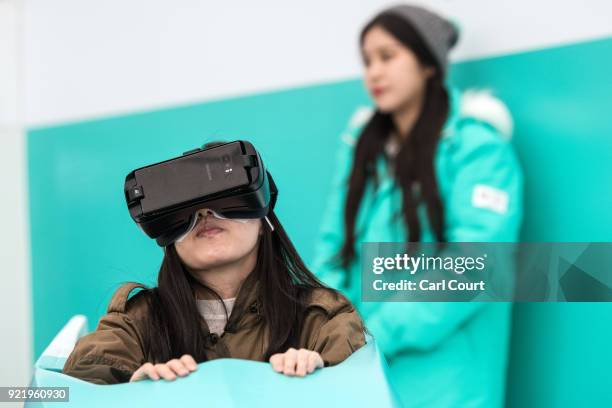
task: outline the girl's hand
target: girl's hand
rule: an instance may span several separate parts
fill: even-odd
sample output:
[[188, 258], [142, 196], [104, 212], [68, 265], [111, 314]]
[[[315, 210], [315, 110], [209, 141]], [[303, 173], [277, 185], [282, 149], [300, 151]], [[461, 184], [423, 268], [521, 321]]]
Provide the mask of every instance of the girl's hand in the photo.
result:
[[188, 355], [184, 355], [179, 359], [173, 359], [164, 364], [159, 364], [145, 363], [135, 371], [130, 379], [130, 382], [138, 381], [145, 379], [158, 380], [162, 378], [169, 381], [173, 381], [178, 376], [183, 377], [196, 370], [198, 366], [192, 356]]
[[320, 368], [324, 367], [324, 363], [319, 353], [317, 352], [304, 349], [297, 350], [293, 348], [289, 348], [286, 353], [278, 353], [271, 356], [269, 361], [276, 372], [282, 373], [288, 376], [298, 376], [302, 377], [313, 372], [316, 368]]

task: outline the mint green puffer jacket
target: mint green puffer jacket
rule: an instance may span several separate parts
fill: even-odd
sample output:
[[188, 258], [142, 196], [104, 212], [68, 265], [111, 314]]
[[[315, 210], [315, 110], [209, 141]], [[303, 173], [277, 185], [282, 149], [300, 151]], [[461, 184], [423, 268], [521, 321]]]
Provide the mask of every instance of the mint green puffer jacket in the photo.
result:
[[[368, 186], [362, 200], [356, 223], [358, 237], [356, 242], [357, 258], [348, 272], [352, 275], [348, 285], [345, 272], [333, 262], [344, 241], [343, 218], [347, 181], [352, 165], [354, 145], [371, 113], [371, 108], [363, 107], [357, 110], [341, 138], [337, 159], [338, 165], [311, 268], [323, 282], [344, 292], [358, 308], [368, 328], [387, 357], [393, 382], [406, 407], [503, 407], [511, 311], [511, 303], [361, 302], [359, 256], [360, 242], [401, 242], [408, 239], [403, 220], [394, 216], [402, 211], [400, 191], [382, 158], [378, 169], [380, 184], [376, 190]], [[450, 95], [450, 111], [435, 154], [435, 167], [438, 185], [445, 211], [445, 234], [448, 242], [517, 242], [522, 216], [522, 172], [511, 143], [512, 121], [507, 109], [501, 102], [486, 92], [451, 90]], [[418, 208], [423, 232], [422, 241], [431, 242], [435, 240], [432, 232], [428, 227], [424, 208]]]

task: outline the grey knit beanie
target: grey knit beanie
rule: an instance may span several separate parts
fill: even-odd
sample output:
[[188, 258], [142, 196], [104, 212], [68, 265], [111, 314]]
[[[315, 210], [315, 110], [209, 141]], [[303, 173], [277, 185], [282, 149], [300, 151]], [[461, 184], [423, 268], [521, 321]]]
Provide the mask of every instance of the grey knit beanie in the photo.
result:
[[450, 50], [458, 41], [459, 37], [459, 33], [458, 29], [454, 24], [438, 15], [424, 8], [410, 5], [399, 5], [384, 10], [379, 14], [393, 14], [403, 19], [408, 23], [412, 25], [428, 47], [442, 71], [446, 72], [448, 63], [448, 54]]

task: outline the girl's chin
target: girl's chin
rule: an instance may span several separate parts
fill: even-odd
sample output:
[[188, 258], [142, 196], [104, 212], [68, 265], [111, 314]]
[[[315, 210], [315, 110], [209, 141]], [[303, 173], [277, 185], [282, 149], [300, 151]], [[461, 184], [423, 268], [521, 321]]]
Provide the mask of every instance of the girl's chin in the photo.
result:
[[397, 104], [391, 103], [387, 101], [375, 101], [376, 107], [379, 112], [386, 114], [390, 114], [397, 110]]
[[202, 256], [199, 261], [200, 262], [195, 262], [194, 269], [201, 270], [207, 270], [215, 268], [226, 265], [232, 262], [232, 261], [223, 257], [216, 256], [210, 255], [212, 256]]

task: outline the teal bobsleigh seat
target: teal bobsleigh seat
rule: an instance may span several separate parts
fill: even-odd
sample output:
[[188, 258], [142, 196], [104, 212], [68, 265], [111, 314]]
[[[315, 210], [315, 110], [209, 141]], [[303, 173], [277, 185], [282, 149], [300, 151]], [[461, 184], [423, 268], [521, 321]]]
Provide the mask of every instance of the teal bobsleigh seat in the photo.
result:
[[[268, 363], [237, 359], [219, 359], [199, 364], [198, 370], [188, 376], [171, 382], [146, 380], [137, 382], [112, 385], [97, 385], [62, 374], [61, 370], [77, 339], [87, 333], [87, 319], [83, 316], [77, 315], [72, 318], [59, 333], [36, 362], [31, 386], [46, 387], [69, 387], [69, 402], [59, 403], [63, 407], [161, 406], [270, 407], [276, 406], [291, 407], [339, 407], [343, 406], [362, 407], [395, 407], [401, 405], [387, 379], [387, 363], [371, 337], [366, 338], [368, 343], [339, 365], [318, 370], [306, 377], [288, 377], [273, 371]], [[58, 403], [28, 402], [27, 407], [57, 407]]]

